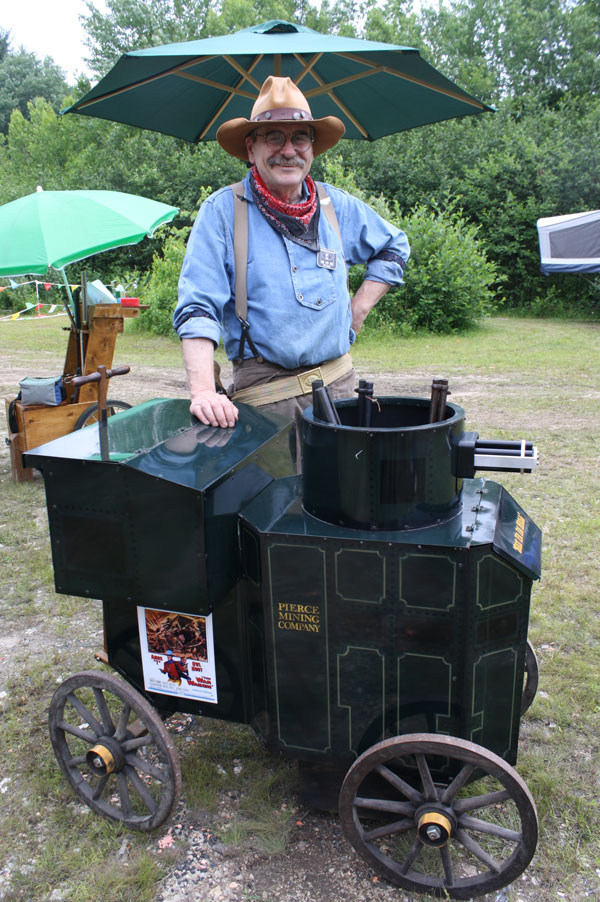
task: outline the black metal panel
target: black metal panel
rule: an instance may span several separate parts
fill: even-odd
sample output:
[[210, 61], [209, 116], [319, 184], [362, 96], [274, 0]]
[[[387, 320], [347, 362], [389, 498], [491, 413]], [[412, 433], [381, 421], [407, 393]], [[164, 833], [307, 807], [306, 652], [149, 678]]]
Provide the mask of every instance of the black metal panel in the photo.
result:
[[[428, 530], [429, 544], [406, 544], [402, 531], [395, 534], [396, 541], [380, 541], [380, 535], [332, 528], [322, 523], [324, 535], [316, 535], [319, 523], [300, 509], [288, 483], [287, 509], [281, 509], [282, 492], [271, 486], [243, 512], [242, 552], [255, 594], [260, 582], [267, 626], [265, 637], [271, 718], [270, 745], [275, 750], [306, 761], [347, 762], [384, 737], [410, 732], [442, 733], [473, 740], [514, 762], [516, 754], [531, 582], [516, 565], [496, 555], [491, 540], [495, 530], [487, 528], [488, 544], [435, 545], [438, 534], [445, 539], [445, 530]], [[478, 516], [491, 525], [497, 519], [500, 493], [490, 492]], [[293, 624], [284, 631], [277, 620], [284, 613]], [[253, 513], [267, 529], [253, 524]]]
[[502, 487], [499, 510], [499, 514], [494, 539], [494, 549], [502, 556], [513, 562], [525, 573], [530, 577], [535, 579], [539, 578], [541, 571], [541, 554], [542, 536], [541, 531], [506, 490]]
[[[473, 549], [469, 562], [469, 578], [471, 607], [465, 644], [467, 652], [466, 691], [470, 700], [469, 723], [465, 738], [482, 745], [514, 764], [516, 760], [519, 730], [531, 588], [532, 581], [516, 562], [499, 556], [493, 546]], [[498, 503], [498, 519], [501, 515], [501, 503]]]
[[277, 731], [277, 742], [283, 747], [312, 751], [327, 752], [330, 747], [330, 723], [327, 656], [327, 598], [325, 590], [325, 551], [316, 544], [304, 547], [283, 541], [270, 544], [267, 550], [266, 571], [268, 575], [268, 612], [265, 617], [271, 651], [273, 719], [273, 729]]
[[112, 463], [56, 459], [45, 477], [56, 587], [59, 592], [118, 601], [143, 601], [151, 606], [201, 612], [209, 610], [204, 545], [203, 499], [200, 494]]
[[138, 416], [135, 408], [108, 420], [111, 454], [120, 460], [101, 461], [95, 453], [96, 427], [53, 441], [32, 452], [32, 462], [44, 472], [57, 590], [65, 593], [147, 605], [152, 607], [207, 615], [233, 588], [239, 579], [238, 510], [277, 476], [288, 475], [294, 470], [288, 443], [290, 425], [285, 419], [242, 406], [237, 426], [232, 431], [189, 424], [189, 403], [181, 401], [163, 401], [142, 405]]
[[[208, 591], [209, 574], [205, 552], [205, 499], [202, 494], [134, 470], [127, 469], [126, 485], [129, 517], [135, 528], [129, 538], [135, 549], [135, 577], [133, 601], [152, 607], [195, 613], [209, 613], [212, 608], [212, 599]], [[108, 592], [99, 591], [98, 597], [109, 598]]]
[[114, 467], [110, 481], [106, 477], [106, 468], [110, 465], [93, 462], [55, 459], [46, 479], [46, 493], [56, 590], [63, 593], [97, 598], [101, 596], [100, 589], [105, 589], [107, 594], [115, 598], [132, 597], [135, 583], [135, 548], [130, 539], [135, 533], [127, 503], [126, 484], [121, 467]]

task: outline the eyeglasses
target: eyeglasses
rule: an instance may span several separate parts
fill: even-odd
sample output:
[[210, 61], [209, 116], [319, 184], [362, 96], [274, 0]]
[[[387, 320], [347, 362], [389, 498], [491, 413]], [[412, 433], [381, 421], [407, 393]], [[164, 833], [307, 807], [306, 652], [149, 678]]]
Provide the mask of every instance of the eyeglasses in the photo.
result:
[[300, 151], [306, 151], [314, 141], [314, 134], [303, 131], [294, 132], [292, 135], [288, 135], [281, 131], [277, 130], [273, 130], [266, 133], [261, 133], [255, 132], [255, 137], [259, 137], [264, 139], [268, 147], [275, 149], [283, 147], [289, 139], [293, 147]]

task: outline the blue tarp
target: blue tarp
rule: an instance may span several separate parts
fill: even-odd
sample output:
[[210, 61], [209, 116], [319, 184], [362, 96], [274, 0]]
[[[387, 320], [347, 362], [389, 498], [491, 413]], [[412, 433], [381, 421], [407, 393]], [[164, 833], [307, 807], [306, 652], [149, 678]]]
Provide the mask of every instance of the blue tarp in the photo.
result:
[[537, 224], [540, 248], [541, 272], [547, 275], [551, 273], [589, 273], [600, 272], [600, 210], [539, 219]]

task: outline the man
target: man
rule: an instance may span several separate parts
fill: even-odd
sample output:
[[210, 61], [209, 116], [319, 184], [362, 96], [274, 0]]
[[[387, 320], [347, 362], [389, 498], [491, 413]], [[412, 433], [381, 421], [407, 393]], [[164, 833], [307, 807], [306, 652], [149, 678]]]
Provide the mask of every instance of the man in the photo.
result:
[[[237, 420], [236, 400], [296, 417], [311, 401], [311, 381], [322, 377], [333, 398], [352, 397], [355, 376], [348, 351], [370, 310], [392, 285], [401, 284], [410, 249], [405, 235], [359, 200], [327, 184], [323, 197], [308, 174], [315, 156], [334, 146], [344, 134], [344, 124], [335, 116], [314, 120], [307, 99], [289, 78], [270, 77], [264, 82], [249, 119], [237, 118], [221, 125], [216, 138], [227, 152], [253, 165], [243, 182], [217, 191], [201, 207], [189, 240], [179, 284], [179, 299], [173, 322], [180, 337], [191, 396], [191, 411], [205, 425], [232, 427]], [[214, 390], [214, 350], [222, 334], [228, 358], [234, 360], [232, 399]], [[347, 265], [366, 263], [365, 279], [351, 300], [347, 284]], [[240, 222], [247, 222], [247, 249], [240, 250], [242, 226], [233, 227], [237, 204]], [[247, 285], [238, 286], [243, 275]]]
[[171, 650], [166, 651], [167, 657], [163, 667], [160, 672], [167, 676], [169, 682], [175, 683], [180, 687], [182, 679], [186, 679], [189, 685], [191, 681], [185, 659], [180, 657], [179, 661], [175, 659]]

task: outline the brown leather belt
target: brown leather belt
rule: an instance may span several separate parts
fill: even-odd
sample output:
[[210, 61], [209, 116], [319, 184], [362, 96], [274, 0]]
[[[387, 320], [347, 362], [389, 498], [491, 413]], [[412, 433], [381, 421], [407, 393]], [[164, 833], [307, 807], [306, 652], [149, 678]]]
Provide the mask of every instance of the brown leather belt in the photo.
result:
[[234, 402], [246, 403], [258, 407], [310, 393], [312, 389], [312, 383], [316, 380], [322, 380], [324, 385], [328, 385], [347, 373], [352, 369], [353, 364], [350, 352], [333, 360], [326, 361], [320, 365], [293, 376], [283, 377], [264, 384], [243, 389], [233, 393], [230, 399]]

